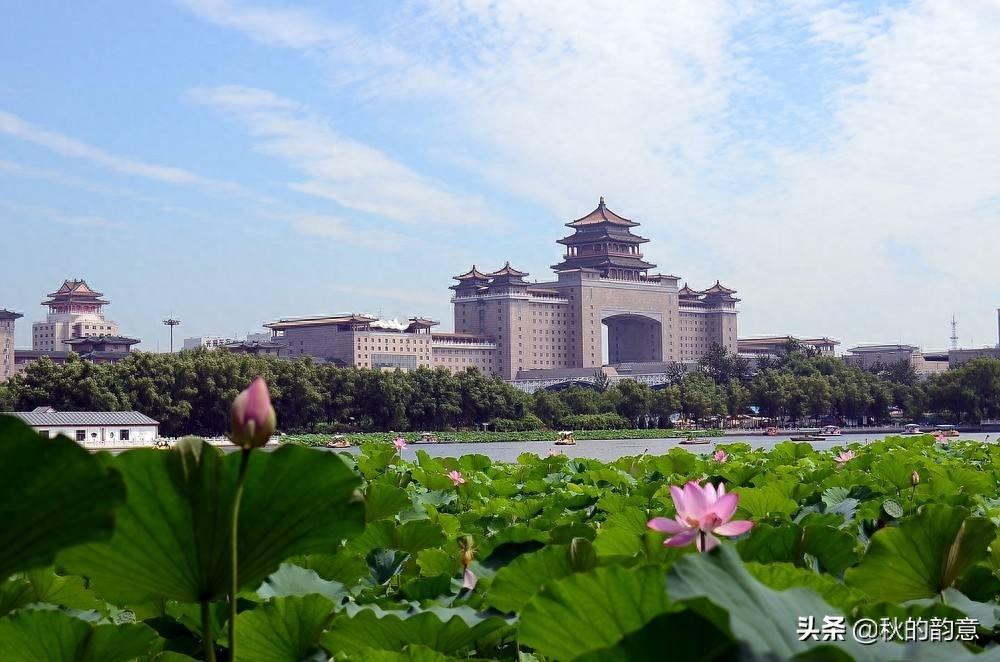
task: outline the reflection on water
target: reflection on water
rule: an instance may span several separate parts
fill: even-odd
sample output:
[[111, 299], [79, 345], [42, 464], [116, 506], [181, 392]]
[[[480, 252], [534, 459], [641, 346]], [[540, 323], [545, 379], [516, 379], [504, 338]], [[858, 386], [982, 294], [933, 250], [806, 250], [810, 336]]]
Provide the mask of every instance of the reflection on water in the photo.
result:
[[[574, 446], [555, 446], [553, 441], [533, 441], [466, 443], [412, 444], [403, 452], [404, 458], [413, 460], [417, 450], [422, 450], [434, 457], [458, 456], [476, 453], [501, 461], [514, 461], [521, 453], [529, 452], [545, 457], [550, 449], [560, 451], [570, 457], [583, 457], [610, 461], [623, 456], [638, 455], [646, 451], [651, 454], [661, 454], [676, 446], [696, 454], [711, 453], [717, 445], [736, 443], [748, 443], [754, 448], [769, 448], [782, 441], [788, 441], [788, 436], [771, 437], [761, 436], [735, 436], [712, 438], [711, 444], [685, 446], [675, 439], [581, 440]], [[846, 434], [811, 443], [817, 450], [825, 450], [854, 443], [864, 443], [884, 438], [886, 435]], [[955, 440], [996, 441], [998, 433], [968, 433]]]

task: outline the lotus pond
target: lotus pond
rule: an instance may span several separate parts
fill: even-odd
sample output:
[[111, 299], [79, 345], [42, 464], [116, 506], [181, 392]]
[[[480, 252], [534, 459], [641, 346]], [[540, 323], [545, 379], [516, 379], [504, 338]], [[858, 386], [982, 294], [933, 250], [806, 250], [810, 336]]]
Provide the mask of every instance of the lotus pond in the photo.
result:
[[[611, 461], [525, 454], [513, 462], [496, 462], [483, 455], [402, 459], [391, 443], [365, 444], [357, 454], [324, 452], [295, 445], [250, 454], [238, 514], [236, 647], [238, 660], [464, 660], [943, 659], [996, 659], [1000, 585], [1000, 462], [1000, 447], [961, 440], [943, 446], [929, 437], [910, 437], [827, 451], [785, 441], [763, 451], [738, 443], [717, 445], [724, 452], [700, 455], [680, 449]], [[171, 449], [89, 454], [67, 438], [42, 439], [14, 419], [0, 417], [0, 616], [0, 661], [229, 659], [230, 522], [241, 459], [189, 438]], [[876, 634], [859, 642], [857, 623], [874, 623]]]

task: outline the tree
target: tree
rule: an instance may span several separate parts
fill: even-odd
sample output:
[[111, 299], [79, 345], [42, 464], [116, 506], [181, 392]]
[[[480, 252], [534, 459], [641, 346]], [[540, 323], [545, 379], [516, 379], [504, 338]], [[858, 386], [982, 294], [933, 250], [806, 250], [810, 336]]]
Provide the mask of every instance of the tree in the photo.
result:
[[578, 386], [574, 386], [557, 393], [559, 397], [570, 411], [573, 414], [596, 414], [599, 410], [599, 404], [600, 398], [598, 392], [593, 389]]
[[632, 422], [634, 426], [639, 427], [642, 420], [649, 415], [653, 397], [653, 393], [648, 385], [631, 379], [622, 379], [615, 387], [619, 392], [621, 397], [616, 407], [617, 413]]
[[734, 377], [727, 382], [725, 395], [726, 401], [726, 408], [729, 416], [734, 417], [741, 415], [746, 411], [750, 401], [750, 392], [748, 388], [744, 386], [738, 378]]
[[725, 399], [720, 389], [710, 377], [703, 373], [693, 373], [686, 376], [681, 385], [681, 409], [691, 419], [700, 420], [712, 415], [719, 415], [725, 412]]
[[650, 415], [657, 419], [657, 422], [660, 427], [666, 427], [669, 420], [672, 415], [681, 411], [681, 392], [679, 386], [666, 386], [653, 391], [653, 395], [650, 407]]
[[553, 428], [558, 427], [563, 419], [570, 414], [570, 410], [557, 395], [544, 389], [540, 389], [534, 392], [533, 399], [532, 410], [545, 424], [548, 427]]

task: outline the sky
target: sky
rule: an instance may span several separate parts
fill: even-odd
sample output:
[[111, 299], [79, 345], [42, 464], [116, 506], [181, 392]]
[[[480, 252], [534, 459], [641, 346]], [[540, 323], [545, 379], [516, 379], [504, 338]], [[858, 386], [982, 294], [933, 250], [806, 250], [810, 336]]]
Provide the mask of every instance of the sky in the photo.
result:
[[82, 278], [112, 301], [105, 312], [149, 352], [167, 347], [166, 315], [183, 320], [176, 337], [243, 334], [277, 318], [345, 312], [434, 317], [450, 330], [449, 284], [473, 264], [492, 271], [508, 260], [538, 280], [550, 280], [566, 222], [590, 212], [602, 194], [613, 211], [640, 222], [646, 259], [700, 290], [719, 280], [738, 291], [740, 335], [785, 334], [835, 337], [844, 343], [907, 342], [929, 349], [946, 349], [954, 314], [962, 346], [996, 344], [1000, 277], [1000, 0], [882, 2], [711, 0], [638, 1], [428, 0], [414, 2], [226, 0], [35, 2], [5, 2], [0, 39], [0, 305], [22, 313], [17, 345], [30, 346], [30, 323], [45, 317], [39, 302], [68, 278]]

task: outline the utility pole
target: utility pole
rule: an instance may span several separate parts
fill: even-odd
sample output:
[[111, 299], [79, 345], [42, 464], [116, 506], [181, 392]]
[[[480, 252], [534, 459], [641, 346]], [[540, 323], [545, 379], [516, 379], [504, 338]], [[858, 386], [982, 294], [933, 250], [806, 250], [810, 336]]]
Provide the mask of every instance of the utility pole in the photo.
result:
[[951, 349], [958, 349], [957, 323], [956, 319], [953, 314], [951, 321], [951, 334], [950, 338], [951, 344]]
[[163, 320], [163, 324], [167, 325], [170, 330], [170, 353], [173, 353], [173, 328], [181, 323], [180, 319], [175, 319], [171, 317], [166, 318], [168, 319]]

